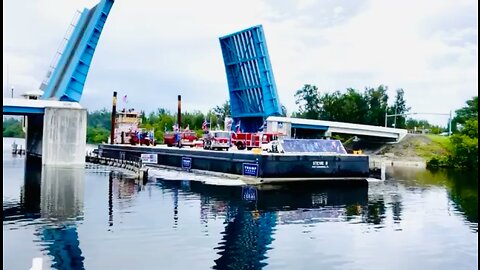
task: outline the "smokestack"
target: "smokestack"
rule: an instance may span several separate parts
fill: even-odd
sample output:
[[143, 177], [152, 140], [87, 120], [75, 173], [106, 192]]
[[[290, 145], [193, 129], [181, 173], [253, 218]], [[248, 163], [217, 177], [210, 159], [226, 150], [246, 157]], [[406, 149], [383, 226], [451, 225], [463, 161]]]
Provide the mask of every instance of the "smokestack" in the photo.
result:
[[117, 93], [115, 90], [113, 93], [112, 109], [111, 120], [111, 126], [110, 143], [113, 144], [114, 144], [115, 128], [116, 110], [117, 97]]
[[178, 95], [178, 113], [177, 117], [178, 127], [180, 131], [182, 125], [181, 122], [181, 95]]

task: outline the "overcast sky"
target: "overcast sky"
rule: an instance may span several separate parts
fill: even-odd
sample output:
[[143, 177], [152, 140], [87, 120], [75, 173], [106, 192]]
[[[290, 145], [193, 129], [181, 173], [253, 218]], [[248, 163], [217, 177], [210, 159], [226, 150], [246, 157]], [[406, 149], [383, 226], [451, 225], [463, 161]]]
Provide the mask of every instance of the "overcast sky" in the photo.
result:
[[[463, 106], [466, 100], [478, 94], [478, 5], [476, 0], [420, 0], [416, 1], [358, 0], [330, 0], [325, 1], [305, 0], [289, 1], [259, 0], [230, 1], [220, 0], [206, 1], [184, 0], [175, 1], [117, 0], [112, 7], [93, 59], [83, 94], [81, 104], [91, 110], [111, 107], [112, 91], [118, 91], [120, 97], [128, 95], [128, 106], [150, 112], [161, 106], [175, 112], [177, 95], [182, 94], [182, 110], [187, 111], [200, 110], [204, 112], [228, 99], [228, 90], [219, 37], [259, 24], [263, 25], [281, 103], [291, 112], [297, 110], [294, 100], [294, 92], [307, 83], [317, 85], [321, 91], [345, 90], [350, 87], [362, 90], [366, 87], [375, 87], [381, 84], [387, 85], [392, 102], [396, 88], [404, 88], [406, 101], [412, 107], [411, 112], [447, 113]], [[14, 86], [15, 95], [38, 88], [76, 10], [94, 6], [98, 0], [27, 0], [21, 1], [3, 0], [3, 95], [8, 97], [6, 66], [9, 71], [9, 84]], [[422, 118], [438, 124], [445, 124], [448, 117], [420, 115], [415, 118]]]

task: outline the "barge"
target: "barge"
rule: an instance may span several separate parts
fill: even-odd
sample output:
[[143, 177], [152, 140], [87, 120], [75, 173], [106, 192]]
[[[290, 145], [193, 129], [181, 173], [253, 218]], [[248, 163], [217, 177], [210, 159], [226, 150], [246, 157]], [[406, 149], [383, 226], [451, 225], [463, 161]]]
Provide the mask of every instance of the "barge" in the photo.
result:
[[199, 171], [205, 171], [233, 175], [245, 180], [249, 183], [254, 184], [287, 182], [292, 181], [317, 181], [366, 180], [369, 176], [369, 159], [368, 155], [348, 154], [339, 140], [297, 140], [291, 139], [276, 141], [271, 152], [255, 152], [242, 150], [232, 151], [215, 151], [192, 148], [171, 148], [164, 146], [147, 146], [113, 145], [103, 144], [98, 146], [98, 155], [102, 157], [121, 159], [143, 158], [145, 164], [194, 172]]

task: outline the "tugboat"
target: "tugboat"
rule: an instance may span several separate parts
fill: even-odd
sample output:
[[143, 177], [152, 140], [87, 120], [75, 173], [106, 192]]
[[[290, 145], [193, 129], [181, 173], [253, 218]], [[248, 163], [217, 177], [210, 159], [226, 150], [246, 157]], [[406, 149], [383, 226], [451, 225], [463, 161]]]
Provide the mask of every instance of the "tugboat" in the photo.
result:
[[156, 145], [156, 141], [154, 139], [154, 130], [147, 131], [139, 127], [141, 123], [141, 114], [133, 109], [124, 109], [116, 114], [115, 127], [114, 142], [115, 144], [148, 145]]

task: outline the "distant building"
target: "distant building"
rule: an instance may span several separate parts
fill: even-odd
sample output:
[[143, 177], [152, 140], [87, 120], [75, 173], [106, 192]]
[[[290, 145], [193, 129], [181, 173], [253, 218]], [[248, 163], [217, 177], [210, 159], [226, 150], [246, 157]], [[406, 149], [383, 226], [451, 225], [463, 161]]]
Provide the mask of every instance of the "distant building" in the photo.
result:
[[35, 100], [41, 99], [40, 98], [44, 93], [43, 91], [39, 90], [33, 90], [32, 91], [24, 92], [26, 93], [20, 95], [26, 99]]

